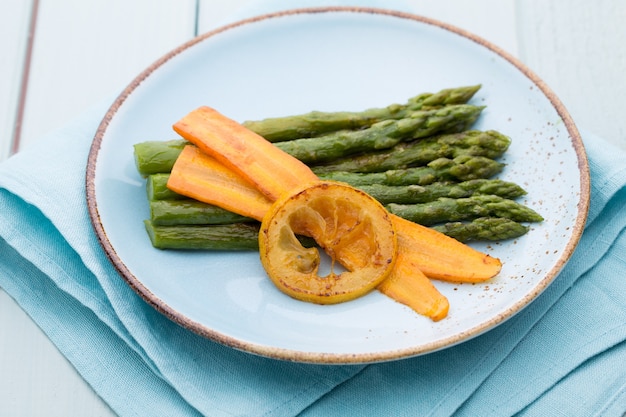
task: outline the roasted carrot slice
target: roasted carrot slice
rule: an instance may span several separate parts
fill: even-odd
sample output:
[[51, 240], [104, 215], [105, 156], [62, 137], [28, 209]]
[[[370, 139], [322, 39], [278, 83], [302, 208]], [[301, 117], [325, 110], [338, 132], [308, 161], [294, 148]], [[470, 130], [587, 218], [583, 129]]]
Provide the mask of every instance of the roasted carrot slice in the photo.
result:
[[316, 175], [302, 162], [279, 149], [259, 135], [251, 131], [235, 121], [224, 116], [212, 108], [204, 106], [191, 112], [172, 126], [176, 132], [211, 156], [240, 175], [252, 184], [263, 194], [273, 200], [277, 199], [286, 191], [292, 190], [301, 185], [318, 179]]
[[255, 219], [260, 221], [273, 203], [263, 195], [253, 186], [231, 170], [193, 145], [187, 145], [177, 159], [172, 169], [167, 185], [173, 191], [200, 201], [218, 206], [235, 213]]
[[429, 278], [452, 282], [475, 283], [485, 281], [494, 277], [500, 272], [502, 265], [500, 260], [473, 248], [437, 231], [396, 216], [391, 216], [397, 232], [400, 249], [405, 255], [407, 261], [423, 272]]
[[396, 261], [396, 265], [389, 275], [377, 288], [382, 293], [400, 303], [406, 305], [419, 314], [423, 315], [430, 318], [434, 321], [439, 321], [447, 316], [449, 309], [449, 302], [447, 298], [439, 292], [427, 276], [422, 273], [403, 249], [399, 241], [399, 248]]

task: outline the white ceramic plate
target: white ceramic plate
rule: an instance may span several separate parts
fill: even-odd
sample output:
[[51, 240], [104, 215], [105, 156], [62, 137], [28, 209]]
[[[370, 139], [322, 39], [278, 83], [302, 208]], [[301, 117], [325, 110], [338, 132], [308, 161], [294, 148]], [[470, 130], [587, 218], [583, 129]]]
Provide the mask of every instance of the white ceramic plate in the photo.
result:
[[[522, 64], [483, 40], [448, 25], [420, 17], [381, 10], [324, 8], [293, 11], [255, 18], [205, 34], [171, 52], [138, 76], [120, 96], [106, 115], [94, 141], [88, 165], [87, 193], [90, 213], [103, 247], [128, 284], [160, 311], [184, 327], [236, 349], [280, 359], [324, 363], [350, 363], [384, 361], [428, 353], [467, 340], [495, 326], [520, 311], [548, 286], [572, 254], [586, 219], [589, 194], [588, 168], [581, 140], [570, 117], [552, 92]], [[297, 301], [279, 292], [267, 278], [255, 252], [246, 253], [161, 251], [152, 248], [141, 221], [149, 217], [143, 180], [135, 171], [132, 144], [143, 141], [176, 138], [171, 125], [194, 108], [206, 104], [239, 121], [319, 110], [358, 110], [401, 102], [418, 93], [479, 83], [483, 86], [472, 102], [488, 105], [475, 128], [494, 129], [510, 136], [513, 142], [503, 161], [508, 165], [500, 177], [523, 185], [529, 194], [521, 201], [538, 211], [547, 219], [520, 239], [476, 247], [502, 259], [504, 266], [500, 275], [488, 283], [477, 285], [435, 283], [451, 302], [449, 317], [434, 323], [377, 292], [351, 302], [326, 307]]]

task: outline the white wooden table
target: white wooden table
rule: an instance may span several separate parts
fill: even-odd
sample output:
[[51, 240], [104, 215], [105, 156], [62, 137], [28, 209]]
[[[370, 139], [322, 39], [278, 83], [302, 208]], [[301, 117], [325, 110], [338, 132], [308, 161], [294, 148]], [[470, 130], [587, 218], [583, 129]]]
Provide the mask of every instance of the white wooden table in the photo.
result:
[[[260, 0], [0, 0], [0, 162], [26, 146], [36, 146], [38, 138], [78, 116], [83, 109], [118, 92], [138, 73], [167, 51], [196, 35], [233, 19], [261, 9]], [[406, 0], [412, 12], [445, 21], [483, 37], [518, 57], [547, 82], [561, 99], [581, 129], [591, 131], [626, 149], [626, 24], [626, 4], [621, 0], [573, 0], [560, 2], [541, 0], [443, 0]], [[0, 416], [110, 416], [114, 414], [92, 390], [37, 326], [5, 292], [0, 290]]]

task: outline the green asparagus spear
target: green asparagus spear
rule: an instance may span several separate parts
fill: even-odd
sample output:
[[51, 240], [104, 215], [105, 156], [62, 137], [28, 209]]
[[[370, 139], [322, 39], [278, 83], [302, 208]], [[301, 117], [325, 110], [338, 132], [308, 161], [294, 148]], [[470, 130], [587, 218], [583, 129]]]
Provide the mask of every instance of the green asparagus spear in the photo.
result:
[[262, 136], [270, 142], [279, 142], [301, 138], [314, 137], [338, 130], [355, 130], [370, 126], [375, 123], [383, 120], [404, 118], [408, 116], [411, 112], [425, 108], [432, 108], [455, 104], [466, 104], [479, 89], [480, 85], [440, 90], [436, 94], [424, 93], [412, 98], [405, 104], [395, 104], [382, 108], [373, 108], [357, 112], [325, 112], [315, 111], [304, 114], [284, 117], [270, 118], [257, 121], [243, 121], [244, 126]]
[[150, 218], [155, 225], [208, 224], [227, 224], [231, 223], [251, 221], [251, 219], [231, 212], [222, 208], [191, 199], [183, 200], [162, 200], [150, 201]]
[[[509, 138], [495, 131], [467, 131], [454, 134], [440, 135], [400, 144], [390, 149], [346, 158], [342, 158], [320, 165], [311, 164], [315, 173], [322, 177], [329, 177], [335, 172], [379, 172], [391, 170], [396, 171], [413, 166], [426, 165], [438, 172], [444, 172], [461, 180], [476, 178], [486, 178], [500, 171], [504, 165], [485, 159], [494, 159], [502, 155], [511, 143]], [[135, 158], [139, 173], [145, 176], [155, 173], [166, 173], [170, 171], [179, 153], [188, 142], [181, 140], [171, 141], [146, 141], [135, 145]], [[431, 171], [418, 173], [428, 177]], [[394, 175], [405, 176], [401, 171]], [[475, 171], [484, 171], [472, 176]], [[421, 180], [411, 182], [421, 184]], [[472, 158], [476, 156], [482, 156], [482, 158]], [[454, 158], [453, 163], [448, 158]]]
[[439, 158], [424, 166], [402, 169], [395, 169], [382, 172], [371, 172], [365, 173], [340, 171], [318, 174], [321, 179], [340, 181], [356, 186], [375, 184], [393, 185], [397, 186], [410, 185], [427, 185], [435, 182], [448, 181], [462, 181], [485, 178], [490, 178], [502, 171], [504, 164], [489, 158], [478, 156], [462, 155], [453, 159], [445, 158]]
[[403, 169], [427, 164], [439, 158], [455, 158], [463, 155], [476, 156], [481, 156], [494, 159], [502, 155], [508, 148], [511, 142], [510, 138], [494, 130], [484, 131], [470, 130], [457, 133], [440, 135], [399, 144], [387, 150], [366, 153], [350, 157], [342, 157], [324, 164], [312, 165], [312, 170], [319, 175], [337, 171], [364, 172], [381, 172], [394, 169]]
[[[219, 225], [155, 225], [151, 220], [145, 220], [144, 224], [152, 245], [158, 249], [203, 250], [258, 250], [258, 232], [260, 228], [260, 222], [238, 223]], [[296, 236], [304, 247], [312, 247], [316, 244], [312, 238], [301, 236]]]
[[361, 152], [367, 152], [390, 148], [404, 141], [417, 138], [421, 138], [438, 133], [447, 132], [451, 129], [457, 133], [459, 123], [473, 123], [484, 107], [465, 105], [451, 105], [439, 109], [415, 111], [407, 117], [396, 120], [385, 120], [374, 124], [370, 127], [362, 130], [344, 130], [313, 138], [305, 138], [276, 143], [275, 146], [307, 164], [320, 163], [355, 154]]
[[[417, 209], [417, 204], [433, 202], [421, 210], [427, 211], [438, 206], [443, 198], [458, 199], [487, 194], [488, 197], [507, 199], [516, 198], [525, 194], [524, 190], [516, 184], [496, 179], [480, 179], [453, 184], [436, 183], [423, 186], [416, 185], [402, 186], [390, 186], [378, 184], [372, 184], [357, 187], [384, 204], [409, 205], [406, 211], [413, 214]], [[218, 207], [190, 199], [183, 200], [160, 200], [150, 201], [151, 220], [156, 225], [213, 224], [222, 224], [251, 221], [251, 219], [234, 214]], [[459, 220], [455, 215], [445, 212], [440, 215], [446, 221]], [[490, 198], [488, 210], [494, 211], [495, 202]], [[404, 211], [397, 209], [396, 214], [405, 217]], [[465, 202], [463, 207], [467, 206], [473, 202]], [[472, 203], [479, 204], [478, 200]]]
[[176, 159], [184, 147], [188, 142], [181, 140], [172, 140], [168, 141], [145, 141], [134, 145], [134, 153], [136, 166], [139, 173], [144, 177], [153, 174], [166, 172], [170, 172]]
[[186, 225], [168, 226], [156, 225], [147, 219], [144, 224], [152, 244], [157, 249], [193, 249], [216, 250], [258, 250], [258, 239], [259, 223], [237, 223], [222, 225]]
[[[482, 179], [489, 178], [501, 171], [504, 165], [491, 159], [482, 157], [462, 156], [453, 160], [441, 158], [424, 167], [418, 167], [401, 170], [391, 170], [381, 173], [369, 173], [335, 172], [320, 175], [320, 179], [344, 182], [356, 187], [366, 186], [376, 184], [391, 186], [427, 185], [437, 182], [451, 182], [470, 181], [474, 179]], [[147, 190], [148, 200], [175, 200], [188, 198], [167, 188], [167, 182], [169, 178], [169, 172], [147, 176]]]
[[454, 88], [443, 89], [436, 93], [432, 94], [426, 93], [409, 100], [409, 102], [417, 102], [422, 101], [422, 108], [427, 107], [435, 107], [456, 104], [465, 104], [470, 100], [481, 87], [481, 85], [474, 85], [472, 86], [465, 86]]
[[[488, 157], [478, 155], [464, 154], [455, 157], [451, 159], [443, 157], [429, 162], [426, 166], [438, 173], [439, 177], [443, 180], [463, 181], [475, 179], [490, 178], [503, 170], [505, 164]], [[498, 151], [490, 154], [495, 157], [505, 151]]]
[[385, 205], [389, 212], [422, 225], [429, 226], [445, 222], [468, 220], [480, 217], [503, 217], [519, 222], [539, 222], [543, 220], [542, 216], [530, 208], [512, 200], [490, 195], [477, 195], [469, 197], [456, 199], [450, 198], [443, 198], [427, 203], [406, 205], [393, 203]]
[[152, 174], [146, 178], [146, 186], [147, 196], [149, 201], [160, 200], [178, 200], [187, 199], [188, 197], [177, 193], [171, 190], [166, 186], [170, 176], [169, 172], [164, 173]]
[[[154, 225], [151, 221], [145, 220], [145, 226], [152, 244], [155, 248], [162, 249], [197, 250], [258, 250], [258, 223], [238, 223], [223, 225], [182, 225], [162, 226]], [[436, 226], [432, 228], [463, 242], [476, 241], [491, 241], [515, 238], [525, 234], [529, 228], [519, 223], [503, 218], [481, 218], [468, 222], [452, 222]], [[315, 245], [311, 239], [299, 237], [302, 243], [309, 247]]]
[[435, 183], [423, 186], [418, 185], [398, 186], [390, 186], [378, 184], [364, 185], [357, 187], [376, 199], [383, 204], [395, 203], [400, 204], [410, 204], [425, 203], [434, 201], [440, 198], [452, 198], [456, 199], [468, 197], [476, 195], [493, 195], [509, 199], [514, 199], [527, 193], [521, 187], [514, 183], [495, 179], [476, 179], [455, 184]]
[[529, 227], [509, 219], [505, 218], [481, 217], [468, 222], [451, 222], [431, 227], [440, 232], [456, 239], [462, 242], [477, 241], [498, 241], [520, 237], [529, 231]]

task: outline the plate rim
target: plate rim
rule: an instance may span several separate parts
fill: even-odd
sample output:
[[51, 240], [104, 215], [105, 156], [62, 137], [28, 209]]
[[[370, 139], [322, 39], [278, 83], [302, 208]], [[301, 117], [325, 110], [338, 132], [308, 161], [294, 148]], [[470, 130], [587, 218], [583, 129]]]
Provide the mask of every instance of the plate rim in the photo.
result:
[[[323, 364], [347, 364], [370, 363], [402, 359], [425, 354], [450, 347], [475, 337], [495, 327], [515, 315], [528, 305], [551, 284], [571, 257], [582, 236], [589, 210], [591, 185], [588, 160], [581, 136], [572, 118], [561, 101], [545, 82], [518, 59], [494, 44], [466, 30], [430, 17], [394, 10], [381, 8], [332, 6], [328, 7], [318, 7], [298, 8], [263, 14], [227, 24], [199, 35], [171, 50], [138, 74], [116, 98], [105, 114], [96, 131], [88, 155], [85, 182], [87, 208], [90, 219], [98, 240], [110, 262], [132, 290], [151, 306], [170, 320], [199, 335], [235, 349], [270, 358], [290, 361]], [[437, 27], [461, 36], [486, 48], [510, 63], [538, 88], [548, 100], [563, 122], [576, 155], [579, 173], [580, 186], [576, 220], [572, 226], [572, 234], [555, 264], [537, 284], [535, 288], [503, 312], [467, 330], [443, 339], [402, 349], [368, 353], [332, 353], [303, 351], [264, 345], [240, 340], [212, 329], [183, 315], [167, 304], [142, 283], [127, 267], [109, 240], [100, 218], [96, 196], [95, 183], [97, 162], [100, 149], [109, 125], [118, 111], [138, 86], [156, 70], [179, 54], [217, 34], [261, 21], [296, 15], [340, 12], [346, 13], [382, 15], [409, 20]]]

